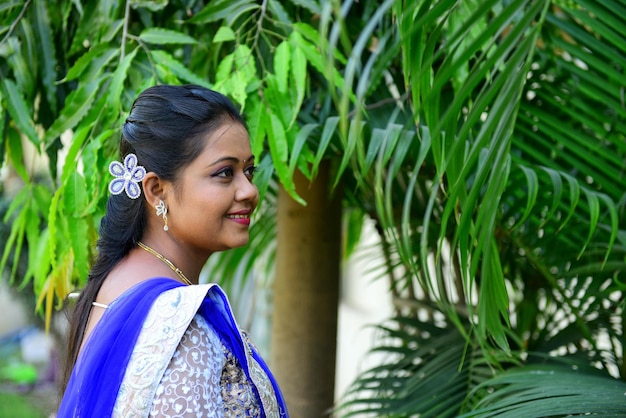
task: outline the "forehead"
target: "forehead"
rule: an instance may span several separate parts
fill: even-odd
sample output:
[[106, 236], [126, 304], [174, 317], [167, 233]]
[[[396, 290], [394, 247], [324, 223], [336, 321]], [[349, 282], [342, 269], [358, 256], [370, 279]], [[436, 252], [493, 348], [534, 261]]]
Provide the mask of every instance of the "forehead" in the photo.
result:
[[211, 132], [204, 135], [203, 138], [205, 142], [204, 151], [212, 150], [215, 151], [231, 149], [235, 150], [239, 148], [250, 149], [250, 144], [249, 135], [245, 127], [240, 123], [236, 121], [232, 121], [228, 120], [219, 125], [216, 129]]

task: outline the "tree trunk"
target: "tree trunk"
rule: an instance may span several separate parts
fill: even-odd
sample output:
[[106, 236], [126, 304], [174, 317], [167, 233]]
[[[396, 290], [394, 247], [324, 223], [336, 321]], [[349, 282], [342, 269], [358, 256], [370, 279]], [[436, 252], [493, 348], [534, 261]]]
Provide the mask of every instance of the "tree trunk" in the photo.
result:
[[274, 287], [274, 309], [271, 345], [272, 355], [272, 368], [281, 387], [291, 416], [299, 418], [318, 418], [327, 416], [334, 400], [338, 300], [340, 279], [341, 243], [341, 200], [337, 189], [331, 196], [329, 164], [323, 164], [316, 180], [312, 184], [298, 171], [294, 176], [297, 192], [308, 203], [305, 207], [295, 201], [281, 188], [278, 201], [276, 272]]

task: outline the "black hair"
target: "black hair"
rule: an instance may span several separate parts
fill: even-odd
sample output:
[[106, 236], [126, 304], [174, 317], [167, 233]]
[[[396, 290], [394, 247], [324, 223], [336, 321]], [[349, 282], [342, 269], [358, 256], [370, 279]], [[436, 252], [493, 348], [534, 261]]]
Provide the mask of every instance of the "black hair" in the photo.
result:
[[[146, 89], [137, 97], [123, 126], [119, 149], [121, 161], [130, 153], [135, 153], [139, 164], [148, 172], [154, 172], [162, 179], [175, 182], [180, 172], [200, 154], [205, 144], [201, 138], [215, 130], [227, 119], [239, 122], [245, 127], [245, 123], [239, 111], [227, 97], [215, 91], [196, 85], [175, 86], [171, 85], [158, 85]], [[112, 270], [142, 238], [146, 224], [146, 204], [144, 195], [136, 199], [129, 198], [124, 192], [118, 195], [110, 195], [107, 202], [105, 215], [101, 221], [97, 246], [98, 253], [90, 271], [88, 279], [70, 315], [69, 343], [61, 388], [64, 392], [81, 346], [92, 305], [105, 279]]]

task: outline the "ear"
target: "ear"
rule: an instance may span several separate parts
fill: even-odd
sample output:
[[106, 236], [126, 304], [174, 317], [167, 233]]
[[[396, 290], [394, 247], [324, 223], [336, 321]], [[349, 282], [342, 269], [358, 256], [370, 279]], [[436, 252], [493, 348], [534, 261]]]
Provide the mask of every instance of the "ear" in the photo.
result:
[[164, 196], [167, 194], [167, 190], [169, 186], [168, 182], [165, 181], [159, 177], [153, 172], [148, 172], [142, 181], [142, 185], [146, 200], [148, 204], [154, 208], [158, 205], [159, 201], [164, 200]]

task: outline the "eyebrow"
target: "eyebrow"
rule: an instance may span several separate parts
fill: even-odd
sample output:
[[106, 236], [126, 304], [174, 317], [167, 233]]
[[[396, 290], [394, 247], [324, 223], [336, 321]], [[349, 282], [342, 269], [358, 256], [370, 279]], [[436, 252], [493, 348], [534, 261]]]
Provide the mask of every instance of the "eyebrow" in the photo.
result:
[[243, 160], [241, 160], [238, 158], [230, 156], [227, 156], [220, 158], [209, 165], [209, 167], [213, 166], [220, 163], [224, 161], [230, 161], [234, 163], [238, 163], [239, 161], [243, 161], [244, 163], [254, 160], [254, 155], [252, 155], [247, 158]]

